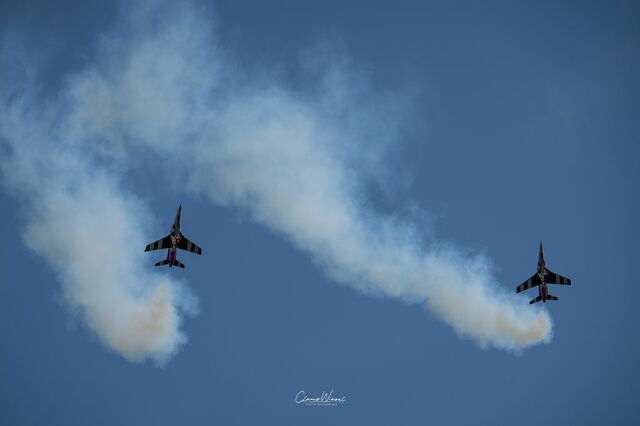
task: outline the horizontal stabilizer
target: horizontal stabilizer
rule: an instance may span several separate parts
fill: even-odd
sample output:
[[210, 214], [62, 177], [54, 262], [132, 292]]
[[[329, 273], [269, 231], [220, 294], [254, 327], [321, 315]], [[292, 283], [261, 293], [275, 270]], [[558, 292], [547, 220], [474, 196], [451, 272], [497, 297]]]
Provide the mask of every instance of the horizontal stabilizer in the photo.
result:
[[155, 266], [159, 266], [166, 265], [169, 263], [169, 260], [167, 259], [160, 261], [156, 263], [155, 262]]
[[538, 302], [542, 300], [542, 296], [537, 296], [536, 298], [532, 299], [529, 303], [529, 304], [533, 304]]
[[176, 259], [174, 259], [173, 263], [173, 267], [174, 266], [182, 268], [185, 268], [185, 265]]
[[[550, 300], [556, 301], [559, 299], [555, 296], [548, 294], [546, 297], [546, 301], [552, 301]], [[529, 304], [533, 304], [538, 302], [542, 300], [542, 296], [537, 296], [537, 297], [530, 301]]]

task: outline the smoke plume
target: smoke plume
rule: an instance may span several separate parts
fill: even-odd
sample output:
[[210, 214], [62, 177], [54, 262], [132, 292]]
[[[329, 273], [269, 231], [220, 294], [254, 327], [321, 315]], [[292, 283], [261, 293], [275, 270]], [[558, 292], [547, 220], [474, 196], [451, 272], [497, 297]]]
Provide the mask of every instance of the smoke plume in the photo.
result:
[[43, 99], [31, 83], [7, 73], [0, 97], [3, 112], [0, 127], [3, 183], [23, 200], [29, 221], [24, 237], [28, 246], [45, 258], [58, 275], [67, 302], [106, 345], [132, 361], [149, 357], [163, 362], [187, 340], [180, 330], [182, 314], [193, 312], [195, 299], [182, 284], [146, 267], [139, 249], [154, 238], [145, 231], [144, 218], [149, 214], [142, 201], [122, 184], [134, 168], [141, 173], [172, 168], [192, 195], [208, 198], [212, 203], [243, 208], [254, 219], [309, 254], [332, 279], [366, 293], [424, 306], [461, 336], [482, 346], [516, 350], [550, 340], [552, 325], [547, 311], [529, 306], [497, 284], [487, 260], [446, 243], [425, 238], [410, 222], [377, 212], [366, 197], [366, 182], [381, 168], [388, 145], [399, 143], [399, 127], [406, 118], [402, 94], [376, 94], [341, 54], [324, 45], [306, 57], [302, 73], [310, 84], [302, 91], [274, 72], [242, 69], [228, 52], [219, 47], [207, 16], [196, 4], [171, 8], [151, 3], [134, 6], [101, 41], [91, 62], [67, 76], [61, 93]]

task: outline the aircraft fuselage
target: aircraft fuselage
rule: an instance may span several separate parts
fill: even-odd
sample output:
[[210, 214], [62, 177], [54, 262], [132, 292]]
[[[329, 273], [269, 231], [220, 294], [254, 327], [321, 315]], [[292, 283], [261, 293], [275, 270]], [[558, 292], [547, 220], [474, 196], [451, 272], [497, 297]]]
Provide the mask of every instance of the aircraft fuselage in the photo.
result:
[[546, 303], [547, 299], [548, 292], [546, 282], [547, 272], [545, 263], [544, 258], [544, 252], [543, 247], [541, 242], [539, 250], [539, 263], [538, 261], [539, 270], [538, 275], [540, 279], [541, 283], [539, 286], [539, 295], [543, 303]]
[[170, 237], [172, 245], [168, 250], [167, 257], [169, 267], [171, 268], [176, 258], [177, 247], [179, 243], [181, 238], [180, 225], [181, 205], [180, 205], [176, 214], [173, 225], [171, 230]]

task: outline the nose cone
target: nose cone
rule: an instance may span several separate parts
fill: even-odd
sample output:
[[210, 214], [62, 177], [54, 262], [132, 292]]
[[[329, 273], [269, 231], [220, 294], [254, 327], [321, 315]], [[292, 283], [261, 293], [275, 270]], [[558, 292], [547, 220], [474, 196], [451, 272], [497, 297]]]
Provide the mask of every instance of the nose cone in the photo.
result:
[[181, 204], [180, 204], [178, 209], [176, 215], [174, 222], [174, 227], [178, 226], [180, 221], [181, 211]]

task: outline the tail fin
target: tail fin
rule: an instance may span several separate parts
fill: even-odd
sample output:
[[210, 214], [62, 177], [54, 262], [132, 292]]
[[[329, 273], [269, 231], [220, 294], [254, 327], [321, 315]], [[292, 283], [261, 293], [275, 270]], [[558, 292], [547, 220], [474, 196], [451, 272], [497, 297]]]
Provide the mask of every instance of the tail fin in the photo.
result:
[[169, 260], [167, 259], [160, 261], [156, 263], [155, 262], [155, 266], [159, 266], [166, 265], [169, 263]]
[[552, 300], [557, 301], [558, 299], [557, 297], [549, 294], [547, 296], [547, 300]]

